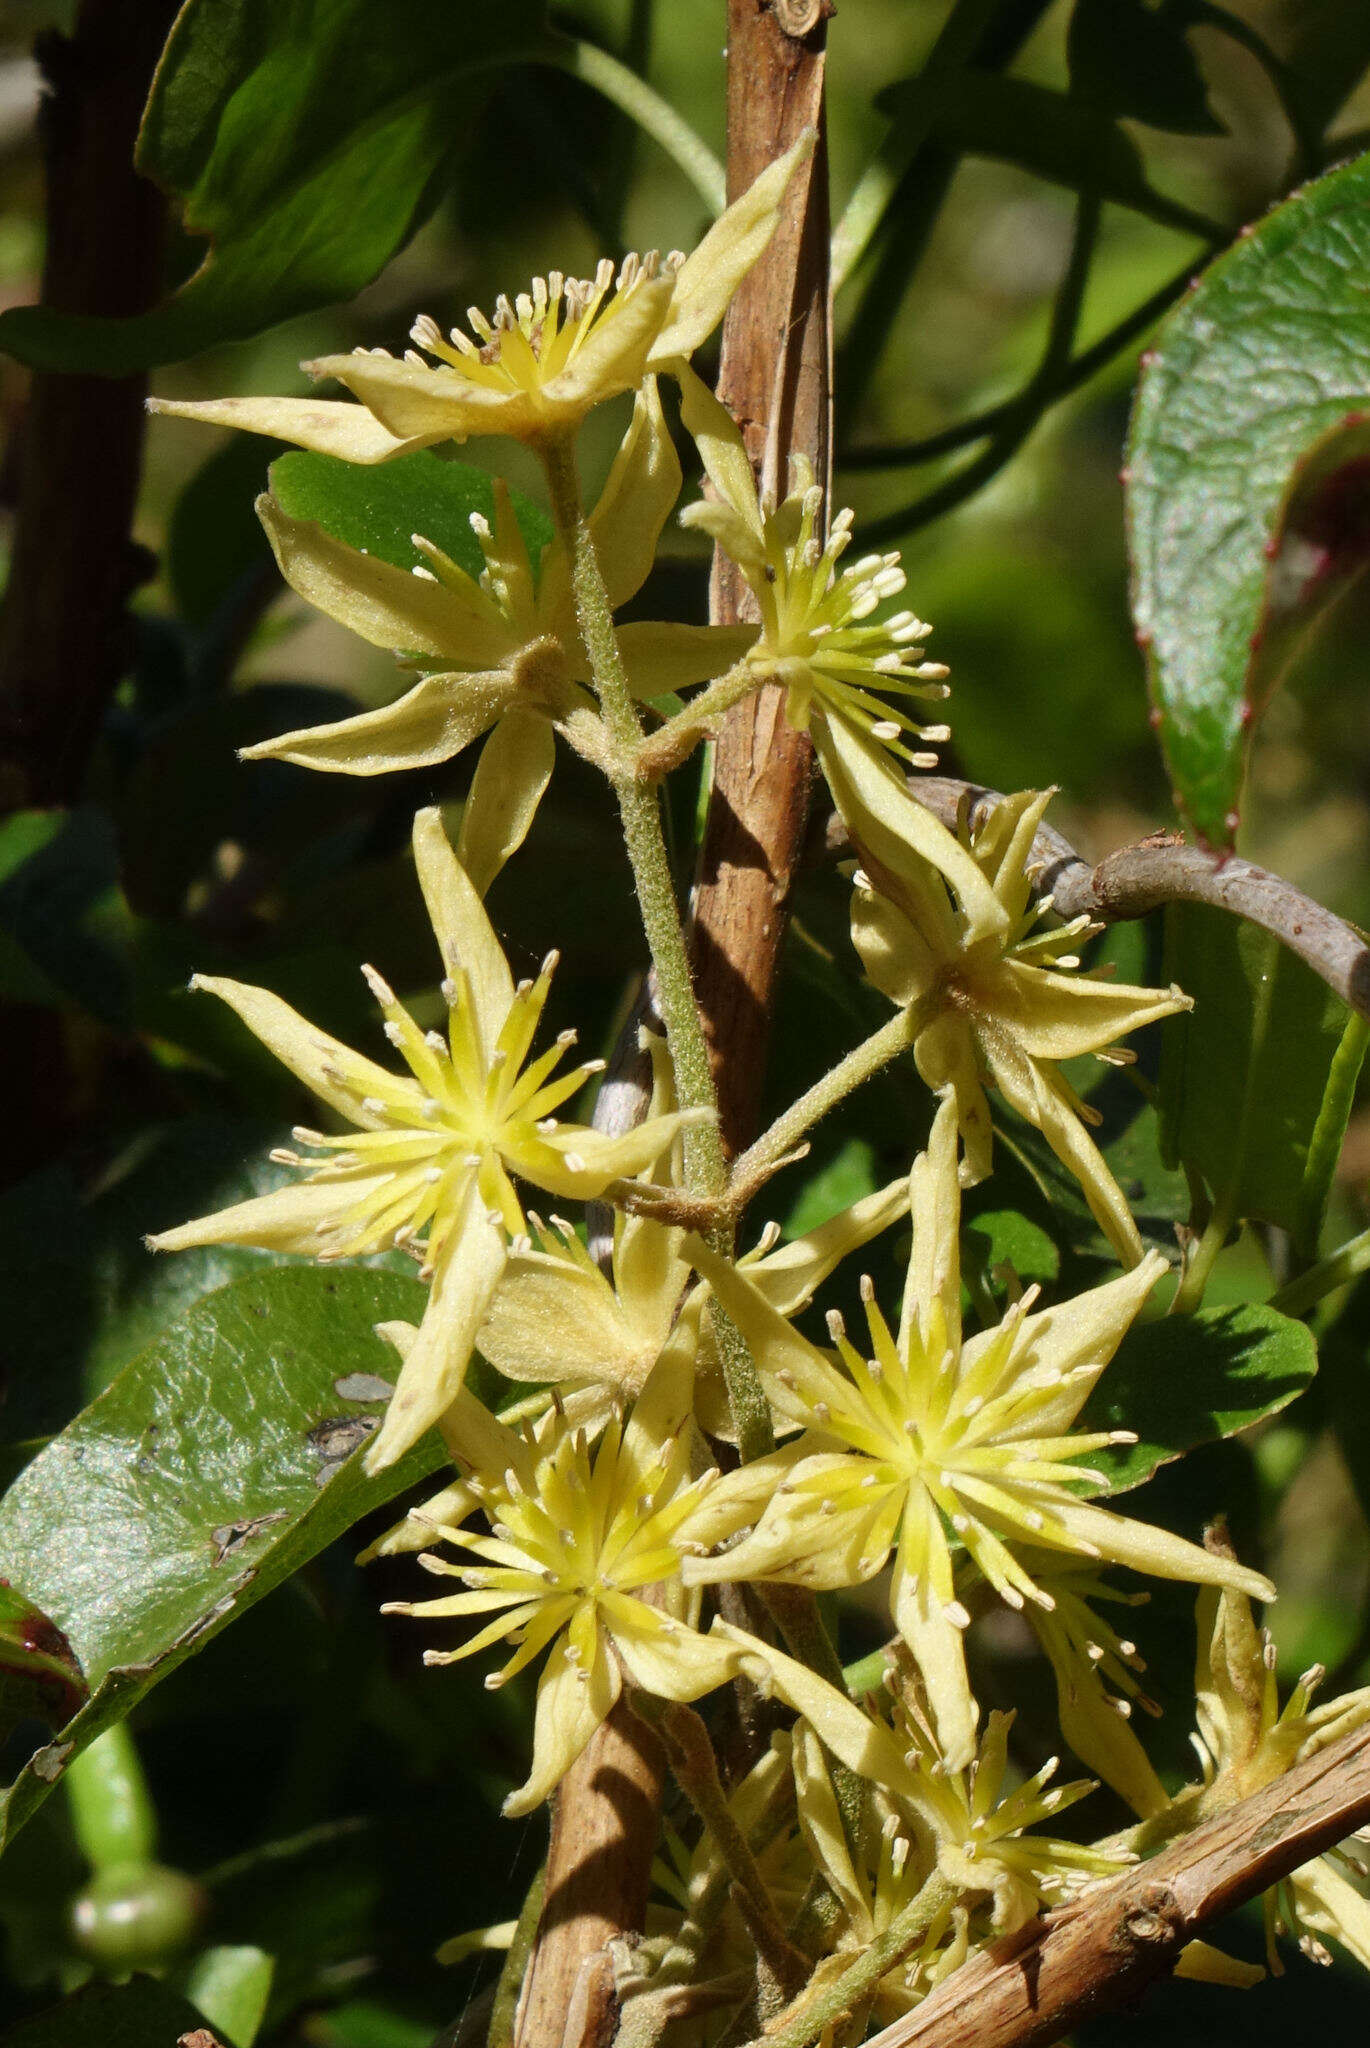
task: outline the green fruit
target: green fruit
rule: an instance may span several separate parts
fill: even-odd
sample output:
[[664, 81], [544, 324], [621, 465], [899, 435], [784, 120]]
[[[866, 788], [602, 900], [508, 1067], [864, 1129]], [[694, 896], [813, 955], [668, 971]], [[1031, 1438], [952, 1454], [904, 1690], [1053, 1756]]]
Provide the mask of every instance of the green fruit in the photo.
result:
[[183, 1873], [155, 1863], [129, 1863], [110, 1866], [96, 1874], [86, 1888], [73, 1899], [69, 1912], [75, 1945], [101, 1970], [109, 1974], [154, 1969], [173, 1961], [194, 1940], [208, 1902], [200, 1886]]

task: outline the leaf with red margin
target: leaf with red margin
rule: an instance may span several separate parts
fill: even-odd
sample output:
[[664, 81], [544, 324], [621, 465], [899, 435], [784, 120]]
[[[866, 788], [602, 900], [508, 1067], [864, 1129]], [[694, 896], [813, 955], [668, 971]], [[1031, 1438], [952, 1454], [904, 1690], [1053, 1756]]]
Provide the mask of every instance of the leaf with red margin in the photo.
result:
[[1138, 388], [1125, 471], [1134, 619], [1147, 659], [1154, 714], [1180, 811], [1209, 843], [1230, 844], [1235, 834], [1252, 725], [1315, 609], [1347, 579], [1370, 534], [1359, 488], [1370, 475], [1364, 421], [1370, 394], [1370, 155], [1312, 183], [1273, 212], [1208, 269], [1164, 325]]

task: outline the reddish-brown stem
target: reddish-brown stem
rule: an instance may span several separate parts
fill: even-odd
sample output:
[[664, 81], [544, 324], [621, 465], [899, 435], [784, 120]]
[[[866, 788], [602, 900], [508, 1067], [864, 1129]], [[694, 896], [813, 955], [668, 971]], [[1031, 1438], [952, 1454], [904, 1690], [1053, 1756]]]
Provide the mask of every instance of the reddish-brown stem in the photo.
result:
[[[805, 452], [826, 481], [830, 461], [831, 359], [827, 162], [823, 128], [823, 0], [790, 0], [780, 9], [763, 0], [728, 0], [728, 191], [731, 199], [811, 124], [820, 132], [811, 162], [796, 174], [784, 218], [767, 251], [735, 295], [724, 328], [719, 394], [740, 424], [757, 472], [783, 493], [790, 453]], [[812, 766], [810, 743], [785, 722], [780, 691], [770, 686], [728, 713], [716, 744], [713, 787], [694, 900], [693, 938], [697, 993], [714, 1061], [725, 1149], [737, 1152], [755, 1132], [779, 962], [794, 878], [802, 854]], [[718, 623], [755, 617], [749, 590], [721, 553], [714, 562], [710, 616]]]
[[[822, 0], [788, 0], [776, 10], [758, 0], [729, 0], [728, 193], [734, 198], [810, 124], [820, 128], [819, 149], [794, 181], [785, 218], [766, 253], [734, 298], [725, 324], [720, 392], [740, 422], [757, 467], [781, 482], [791, 450], [805, 451], [825, 478], [829, 461], [830, 354], [826, 153], [822, 140]], [[731, 711], [717, 743], [714, 786], [694, 903], [693, 948], [696, 987], [718, 1085], [725, 1144], [735, 1151], [755, 1127], [779, 954], [792, 883], [803, 851], [811, 760], [808, 742], [785, 724], [774, 689]], [[661, 1788], [657, 1745], [643, 1725], [620, 1707], [562, 1783], [556, 1799], [543, 1915], [517, 2021], [516, 2048], [597, 2048], [612, 2036], [616, 2016], [607, 1944], [615, 1934], [642, 1928]], [[722, 561], [715, 564], [710, 615], [721, 622], [747, 617], [745, 588]]]
[[606, 2048], [616, 2028], [617, 2008], [609, 1941], [626, 1931], [641, 1931], [644, 1921], [664, 1776], [664, 1756], [657, 1738], [622, 1699], [560, 1784], [554, 1800], [543, 1909], [515, 2023], [515, 2048]]

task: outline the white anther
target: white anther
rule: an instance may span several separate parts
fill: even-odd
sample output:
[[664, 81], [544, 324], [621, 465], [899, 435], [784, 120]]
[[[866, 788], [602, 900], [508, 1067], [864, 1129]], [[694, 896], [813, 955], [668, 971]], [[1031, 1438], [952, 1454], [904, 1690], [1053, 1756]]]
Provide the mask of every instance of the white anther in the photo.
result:
[[393, 991], [381, 975], [371, 965], [363, 965], [361, 971], [370, 991], [378, 1003], [386, 1007], [395, 1007], [397, 1000]]

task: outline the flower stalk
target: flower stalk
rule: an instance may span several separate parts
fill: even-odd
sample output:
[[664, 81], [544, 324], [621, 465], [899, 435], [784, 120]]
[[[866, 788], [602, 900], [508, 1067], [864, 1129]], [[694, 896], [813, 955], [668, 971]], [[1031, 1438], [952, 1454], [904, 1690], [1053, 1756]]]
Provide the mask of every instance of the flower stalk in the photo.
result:
[[[555, 525], [569, 556], [576, 611], [605, 725], [622, 758], [610, 769], [657, 985], [658, 1001], [674, 1069], [676, 1095], [682, 1108], [707, 1109], [712, 1117], [687, 1131], [684, 1150], [686, 1188], [692, 1194], [718, 1198], [726, 1188], [727, 1170], [717, 1118], [718, 1101], [708, 1049], [694, 995], [689, 962], [655, 789], [639, 780], [633, 764], [642, 734], [615, 636], [611, 606], [583, 507], [571, 441], [557, 438], [541, 445]], [[769, 1408], [746, 1346], [722, 1315], [715, 1315], [715, 1330], [743, 1459], [764, 1455], [771, 1447]], [[722, 1225], [710, 1234], [710, 1241], [726, 1256], [732, 1249], [732, 1231]]]
[[932, 1872], [911, 1902], [869, 1946], [857, 1963], [813, 1997], [802, 1996], [796, 2001], [792, 2018], [771, 2023], [764, 2037], [764, 2048], [806, 2048], [861, 2004], [884, 1978], [911, 1955], [940, 1916], [948, 1912], [958, 1899], [957, 1887], [937, 1871]]
[[787, 1936], [756, 1858], [730, 1807], [720, 1781], [709, 1734], [700, 1716], [685, 1704], [665, 1702], [651, 1716], [665, 1742], [673, 1774], [707, 1830], [739, 1896], [761, 1960], [786, 1997], [792, 1998], [809, 1975], [809, 1963]]
[[792, 1104], [735, 1163], [729, 1185], [730, 1200], [739, 1211], [785, 1159], [792, 1156], [808, 1131], [850, 1094], [914, 1044], [932, 1006], [920, 1003], [889, 1018]]
[[725, 1183], [725, 1165], [716, 1120], [717, 1101], [705, 1039], [694, 1000], [688, 960], [656, 793], [638, 782], [632, 763], [643, 735], [617, 646], [610, 603], [583, 506], [572, 443], [566, 438], [546, 441], [541, 448], [555, 525], [569, 556], [576, 611], [604, 721], [621, 757], [610, 768], [658, 989], [658, 1000], [674, 1067], [680, 1106], [713, 1110], [716, 1121], [695, 1128], [685, 1147], [686, 1185], [693, 1194], [720, 1194]]

